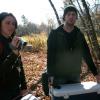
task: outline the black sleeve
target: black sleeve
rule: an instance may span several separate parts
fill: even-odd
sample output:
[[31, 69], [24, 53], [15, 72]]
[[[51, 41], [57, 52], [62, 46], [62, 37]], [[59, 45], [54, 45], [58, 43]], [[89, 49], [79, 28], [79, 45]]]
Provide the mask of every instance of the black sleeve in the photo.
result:
[[47, 72], [49, 76], [53, 76], [54, 72], [55, 63], [56, 49], [56, 41], [55, 37], [56, 39], [55, 35], [55, 31], [53, 30], [52, 30], [49, 35], [47, 42]]
[[22, 91], [23, 89], [27, 89], [27, 85], [25, 77], [25, 75], [22, 62], [21, 60], [21, 56], [20, 59], [20, 66], [21, 70], [20, 74], [21, 86]]
[[93, 61], [89, 48], [87, 43], [83, 34], [82, 35], [82, 43], [83, 57], [84, 59], [90, 69], [94, 76], [97, 75], [97, 69]]
[[9, 71], [9, 69], [12, 69], [12, 63], [13, 65], [18, 57], [17, 55], [16, 55], [12, 52], [10, 52], [8, 56], [7, 54], [7, 56], [3, 61], [2, 59], [1, 61], [2, 57], [0, 57], [0, 73], [2, 73], [6, 71]]
[[16, 66], [20, 66], [20, 77], [21, 89], [26, 89], [27, 88], [25, 79], [23, 67], [21, 59], [21, 58], [20, 54], [18, 57], [13, 51], [10, 51], [8, 55], [5, 57], [3, 57], [4, 49], [3, 44], [2, 46], [2, 42], [0, 42], [0, 77], [4, 77], [2, 76], [6, 74], [6, 72], [10, 71], [10, 68], [11, 70], [13, 66], [15, 66], [16, 62], [18, 62], [20, 63], [16, 63], [18, 64]]

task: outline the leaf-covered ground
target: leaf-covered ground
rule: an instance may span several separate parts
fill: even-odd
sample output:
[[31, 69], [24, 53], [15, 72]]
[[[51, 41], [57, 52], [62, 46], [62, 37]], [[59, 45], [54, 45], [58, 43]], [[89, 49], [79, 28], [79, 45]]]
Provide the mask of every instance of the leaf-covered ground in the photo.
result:
[[[33, 94], [39, 97], [41, 97], [42, 99], [42, 100], [48, 100], [47, 99], [47, 96], [46, 99], [44, 99], [43, 99], [44, 97], [45, 98], [44, 96], [44, 94], [42, 90], [42, 86], [40, 82], [38, 81], [40, 81], [42, 73], [43, 73], [46, 67], [46, 53], [42, 52], [37, 53], [27, 52], [21, 52], [22, 59], [25, 72], [26, 79], [28, 88], [31, 88], [33, 90]], [[39, 85], [38, 83], [39, 82]]]
[[[41, 98], [41, 100], [50, 100], [49, 97], [45, 97], [43, 92], [42, 90], [42, 86], [40, 82], [39, 83], [42, 74], [44, 71], [46, 67], [46, 52], [41, 52], [35, 53], [37, 52], [33, 53], [35, 52], [21, 52], [23, 64], [24, 66], [25, 74], [28, 88], [31, 88], [33, 90], [33, 94], [36, 95], [36, 96]], [[95, 79], [91, 73], [88, 73], [85, 77], [85, 79], [83, 76], [82, 81], [95, 81]], [[86, 73], [87, 69], [87, 64], [86, 66], [85, 62], [82, 68], [82, 70], [83, 74], [82, 75], [85, 73]]]

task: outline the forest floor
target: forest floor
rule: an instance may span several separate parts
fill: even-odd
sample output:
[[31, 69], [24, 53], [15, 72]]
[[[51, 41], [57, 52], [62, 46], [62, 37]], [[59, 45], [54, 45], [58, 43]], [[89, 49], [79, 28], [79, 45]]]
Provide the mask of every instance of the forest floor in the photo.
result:
[[[26, 79], [28, 88], [32, 88], [30, 89], [34, 92], [31, 92], [36, 96], [41, 98], [41, 100], [50, 100], [49, 97], [46, 97], [43, 92], [41, 82], [40, 83], [41, 76], [44, 71], [46, 68], [46, 62], [47, 64], [46, 60], [46, 56], [47, 58], [46, 52], [42, 52], [42, 51], [40, 52], [21, 52], [22, 59], [25, 72]], [[80, 80], [83, 81], [96, 81], [94, 77], [91, 73], [88, 73], [85, 77], [84, 79], [84, 77]], [[82, 73], [85, 73], [87, 70], [87, 66], [84, 62], [84, 64], [82, 68]]]

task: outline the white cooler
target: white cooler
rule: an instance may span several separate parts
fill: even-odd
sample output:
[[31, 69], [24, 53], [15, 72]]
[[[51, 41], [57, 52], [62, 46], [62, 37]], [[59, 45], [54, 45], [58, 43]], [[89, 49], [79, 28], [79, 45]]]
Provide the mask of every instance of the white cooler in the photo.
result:
[[51, 87], [50, 86], [50, 91], [49, 92], [52, 100], [100, 100], [100, 84], [99, 84], [95, 82], [83, 82], [81, 83], [71, 84], [67, 84], [61, 85], [61, 88], [59, 89]]
[[27, 95], [20, 99], [23, 100], [40, 100], [31, 94], [27, 94]]

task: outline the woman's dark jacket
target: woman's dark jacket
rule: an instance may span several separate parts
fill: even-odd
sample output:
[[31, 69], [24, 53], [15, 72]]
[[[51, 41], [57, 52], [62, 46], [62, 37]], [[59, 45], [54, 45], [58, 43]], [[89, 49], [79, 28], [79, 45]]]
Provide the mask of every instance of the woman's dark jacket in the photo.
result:
[[47, 43], [48, 48], [47, 53], [47, 71], [50, 76], [68, 77], [72, 75], [73, 76], [79, 77], [79, 76], [81, 72], [81, 68], [82, 60], [83, 58], [86, 62], [88, 66], [94, 75], [97, 75], [97, 70], [94, 64], [90, 53], [89, 48], [83, 35], [80, 30], [81, 29], [79, 29], [75, 26], [73, 31], [70, 33], [66, 32], [63, 28], [63, 25], [61, 25], [61, 26], [54, 30], [52, 30], [49, 36]]
[[7, 89], [16, 88], [20, 87], [20, 89], [26, 89], [27, 87], [26, 88], [26, 83], [25, 79], [24, 72], [22, 65], [21, 57], [14, 54], [10, 48], [9, 44], [11, 41], [11, 40], [6, 38], [0, 34], [0, 89], [5, 89], [3, 88]]

